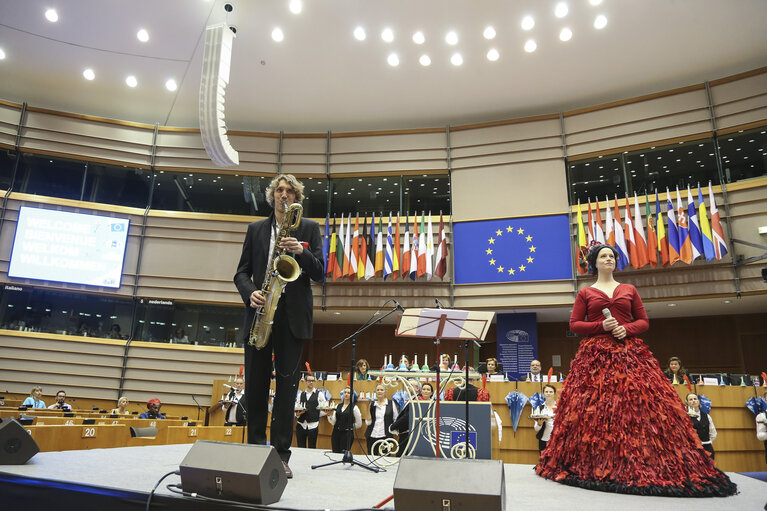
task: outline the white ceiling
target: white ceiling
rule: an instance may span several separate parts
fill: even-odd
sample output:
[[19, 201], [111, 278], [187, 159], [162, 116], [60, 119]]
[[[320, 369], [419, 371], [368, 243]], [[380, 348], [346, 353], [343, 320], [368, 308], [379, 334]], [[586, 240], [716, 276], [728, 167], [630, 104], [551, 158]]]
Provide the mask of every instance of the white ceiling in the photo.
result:
[[[302, 14], [291, 14], [287, 0], [230, 0], [234, 7], [227, 19], [237, 30], [226, 102], [228, 128], [262, 131], [316, 132], [444, 126], [557, 112], [711, 80], [767, 65], [767, 3], [763, 0], [605, 0], [596, 8], [586, 0], [569, 0], [570, 13], [562, 20], [553, 17], [554, 0], [506, 0], [305, 0]], [[198, 127], [197, 107], [205, 26], [227, 20], [223, 0], [23, 0], [0, 0], [0, 46], [8, 57], [0, 62], [0, 98], [38, 106], [160, 125]], [[528, 33], [519, 28], [524, 14], [534, 15], [537, 25]], [[594, 17], [601, 12], [608, 17], [608, 26], [599, 32], [592, 27]], [[459, 44], [450, 48], [444, 41], [444, 34], [451, 29], [459, 34]], [[394, 43], [383, 43], [379, 32], [388, 25], [395, 31]], [[46, 22], [43, 11], [54, 6], [61, 17], [57, 23]], [[567, 25], [575, 35], [567, 44], [558, 40], [559, 30]], [[351, 32], [359, 24], [369, 33], [364, 43], [354, 39]], [[453, 50], [463, 53], [464, 64], [457, 68], [448, 62]], [[273, 27], [281, 26], [286, 38], [278, 44], [269, 37]], [[537, 40], [538, 50], [528, 55], [522, 48], [527, 37]], [[395, 69], [385, 61], [390, 51], [398, 52], [401, 64]], [[488, 24], [498, 31], [494, 41], [486, 41], [481, 34]], [[163, 84], [172, 76], [180, 85], [176, 93], [165, 91]], [[140, 27], [149, 30], [150, 42], [141, 44], [135, 36]], [[424, 33], [427, 41], [419, 47], [410, 38], [417, 29]], [[97, 78], [89, 83], [81, 77], [86, 66], [94, 69]], [[128, 74], [136, 75], [139, 86], [131, 90], [123, 81]], [[422, 52], [431, 55], [432, 65], [424, 68], [417, 61]], [[490, 63], [484, 55], [494, 46], [502, 57]]]
[[[0, 98], [59, 110], [160, 125], [198, 127], [197, 110], [205, 26], [224, 21], [237, 27], [226, 105], [227, 126], [233, 130], [313, 132], [433, 127], [511, 118], [564, 111], [693, 84], [767, 66], [767, 0], [605, 0], [596, 8], [586, 0], [569, 0], [570, 12], [562, 21], [553, 17], [554, 0], [305, 0], [302, 14], [294, 15], [288, 9], [288, 0], [230, 0], [235, 10], [226, 16], [223, 0], [0, 0], [0, 47], [7, 57], [0, 61]], [[647, 304], [651, 317], [727, 314], [736, 306], [738, 313], [761, 313], [767, 310], [767, 294], [724, 305], [721, 298], [681, 301], [674, 309], [663, 303]], [[371, 311], [343, 311], [341, 315], [318, 311], [318, 322], [363, 323]], [[569, 308], [537, 310], [542, 321], [567, 321]], [[537, 26], [529, 32], [521, 31], [520, 20], [526, 13], [535, 16]], [[448, 29], [457, 31], [460, 43], [450, 48], [443, 40]], [[388, 25], [395, 31], [394, 43], [383, 43], [379, 32]], [[608, 17], [608, 27], [595, 31], [592, 21], [600, 12]], [[358, 24], [368, 30], [365, 42], [356, 41], [351, 33]], [[566, 25], [575, 35], [567, 44], [558, 40], [559, 30]], [[55, 6], [61, 19], [55, 24], [45, 20], [44, 11]], [[286, 38], [278, 44], [269, 37], [274, 26], [281, 26]], [[496, 39], [487, 42], [481, 35], [487, 24], [497, 29]], [[453, 51], [462, 52], [464, 64], [457, 68], [448, 62]], [[528, 37], [537, 40], [538, 50], [528, 54], [522, 48]], [[393, 69], [385, 60], [392, 51], [399, 53], [401, 64]], [[489, 62], [484, 55], [492, 46], [501, 53], [498, 62]], [[427, 41], [419, 47], [410, 38], [417, 29], [424, 33]], [[150, 33], [149, 43], [139, 43], [135, 33], [142, 27]], [[125, 85], [125, 76], [135, 74], [140, 84], [134, 90]], [[433, 64], [424, 68], [416, 62], [422, 53], [429, 53]], [[86, 66], [95, 69], [96, 79], [90, 82], [81, 77]], [[163, 88], [168, 77], [180, 83], [176, 93]]]

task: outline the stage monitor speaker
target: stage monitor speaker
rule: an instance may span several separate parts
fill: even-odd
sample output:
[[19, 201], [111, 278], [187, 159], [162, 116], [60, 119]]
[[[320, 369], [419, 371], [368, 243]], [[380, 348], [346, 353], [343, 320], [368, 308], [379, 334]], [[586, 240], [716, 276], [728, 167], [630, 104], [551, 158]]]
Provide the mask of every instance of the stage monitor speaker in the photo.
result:
[[503, 511], [505, 507], [505, 480], [503, 463], [499, 460], [474, 460], [416, 457], [401, 457], [394, 485], [394, 503], [397, 511], [465, 511], [481, 509], [485, 511], [495, 510]]
[[25, 463], [36, 454], [39, 452], [39, 448], [34, 440], [28, 432], [14, 418], [5, 418], [0, 425], [0, 465], [20, 465]]
[[260, 445], [197, 440], [179, 466], [182, 487], [185, 492], [190, 492], [213, 498], [260, 504], [272, 504], [279, 500], [287, 484], [286, 474], [279, 456], [273, 447]]

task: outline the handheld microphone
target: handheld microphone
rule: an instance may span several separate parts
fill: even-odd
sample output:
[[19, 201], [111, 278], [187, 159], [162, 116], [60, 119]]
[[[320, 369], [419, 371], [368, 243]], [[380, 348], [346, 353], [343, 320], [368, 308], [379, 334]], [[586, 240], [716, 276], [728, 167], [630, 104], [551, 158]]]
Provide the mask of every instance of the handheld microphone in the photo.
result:
[[606, 319], [608, 319], [612, 318], [612, 315], [610, 310], [608, 309], [610, 308], [604, 308], [602, 311], [602, 312]]
[[395, 304], [396, 308], [403, 312], [405, 311], [405, 310], [396, 299], [392, 299], [392, 302]]

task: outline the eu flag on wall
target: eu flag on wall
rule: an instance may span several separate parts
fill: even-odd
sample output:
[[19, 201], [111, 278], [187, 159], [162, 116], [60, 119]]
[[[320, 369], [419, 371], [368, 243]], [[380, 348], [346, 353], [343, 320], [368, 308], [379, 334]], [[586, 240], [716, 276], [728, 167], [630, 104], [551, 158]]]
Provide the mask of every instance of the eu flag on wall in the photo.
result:
[[573, 279], [573, 270], [571, 252], [570, 220], [567, 214], [463, 222], [455, 222], [453, 238], [455, 250], [455, 282], [460, 284]]

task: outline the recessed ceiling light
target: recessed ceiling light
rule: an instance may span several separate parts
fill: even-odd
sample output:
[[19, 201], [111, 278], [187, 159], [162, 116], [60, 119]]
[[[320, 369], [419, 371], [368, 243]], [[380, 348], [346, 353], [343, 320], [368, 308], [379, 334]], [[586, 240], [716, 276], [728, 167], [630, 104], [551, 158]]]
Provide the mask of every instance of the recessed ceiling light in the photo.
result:
[[569, 41], [572, 37], [572, 30], [566, 27], [561, 30], [561, 31], [559, 35], [560, 40], [564, 42]]
[[148, 32], [144, 29], [140, 29], [137, 33], [137, 39], [142, 42], [146, 42], [149, 40], [149, 36]]
[[399, 65], [399, 59], [397, 54], [396, 53], [392, 53], [388, 56], [387, 61], [391, 67], [395, 67]]
[[452, 55], [450, 60], [453, 65], [458, 66], [462, 65], [463, 61], [463, 59], [460, 53], [456, 53]]
[[494, 28], [495, 27], [489, 26], [487, 27], [486, 27], [483, 33], [484, 38], [490, 40], [494, 39], [496, 35], [496, 32]]
[[419, 45], [424, 43], [425, 42], [425, 38], [424, 34], [420, 31], [418, 31], [413, 34], [412, 39], [414, 43], [419, 44]]
[[279, 27], [275, 27], [271, 33], [271, 37], [275, 42], [279, 42], [283, 41], [284, 37], [283, 31]]
[[177, 89], [177, 84], [175, 80], [171, 78], [166, 81], [165, 86], [168, 91], [176, 91]]
[[607, 24], [607, 20], [606, 16], [602, 15], [598, 15], [595, 19], [594, 23], [594, 27], [597, 29], [601, 29], [605, 27]]
[[4, 60], [6, 58], [6, 54], [2, 48], [0, 48], [0, 60]]
[[668, 307], [675, 307], [678, 305], [675, 303], [668, 303], [668, 305], [667, 303]]
[[385, 28], [382, 32], [381, 34], [381, 38], [386, 42], [392, 42], [394, 38], [393, 30], [389, 28]]
[[445, 39], [445, 40], [449, 45], [453, 45], [457, 44], [458, 40], [458, 36], [456, 32], [455, 31], [451, 31], [446, 34]]
[[136, 87], [137, 85], [137, 80], [135, 76], [131, 75], [130, 74], [127, 78], [126, 76], [126, 84], [130, 87]]
[[493, 48], [488, 51], [487, 55], [487, 59], [491, 61], [497, 61], [499, 58], [499, 53], [497, 49]]
[[48, 21], [53, 22], [57, 22], [59, 18], [56, 10], [51, 8], [52, 9], [47, 9], [45, 12], [45, 16]]
[[559, 2], [555, 7], [555, 15], [557, 18], [561, 18], [565, 17], [568, 13], [569, 10], [566, 2]]
[[425, 54], [419, 58], [419, 61], [422, 66], [428, 66], [431, 64], [431, 60], [429, 56]]
[[95, 79], [95, 73], [92, 68], [88, 68], [83, 71], [83, 75], [85, 79], [90, 81]]
[[293, 14], [297, 14], [301, 13], [302, 9], [302, 4], [301, 0], [291, 0], [289, 4], [289, 9]]
[[366, 34], [365, 29], [359, 26], [354, 29], [354, 30], [353, 34], [356, 39], [360, 41], [362, 41], [366, 39]]
[[532, 39], [528, 39], [530, 40], [527, 40], [524, 46], [525, 51], [529, 53], [533, 52], [537, 49], [537, 45], [535, 41]]
[[533, 17], [529, 15], [523, 18], [521, 24], [522, 29], [526, 31], [530, 30], [535, 26], [535, 22]]
[[600, 5], [602, 2], [602, 0], [589, 0], [589, 3], [594, 6]]

